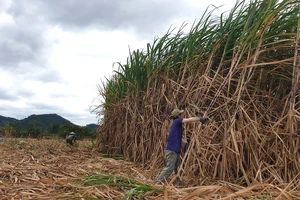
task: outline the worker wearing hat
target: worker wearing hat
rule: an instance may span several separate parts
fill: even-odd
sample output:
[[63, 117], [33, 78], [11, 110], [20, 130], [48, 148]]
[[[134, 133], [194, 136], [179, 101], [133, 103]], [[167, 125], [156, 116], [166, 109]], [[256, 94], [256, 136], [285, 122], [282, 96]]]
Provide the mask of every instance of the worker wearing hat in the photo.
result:
[[66, 138], [66, 143], [71, 145], [72, 147], [73, 145], [73, 144], [76, 140], [76, 136], [74, 132], [71, 132]]
[[[178, 172], [177, 170], [181, 163], [180, 153], [181, 153], [182, 138], [183, 132], [183, 128], [182, 124], [185, 123], [196, 122], [200, 122], [204, 124], [207, 120], [206, 118], [196, 117], [184, 118], [184, 110], [174, 109], [171, 113], [171, 117], [173, 120], [169, 133], [166, 148], [166, 166], [162, 171], [156, 181], [157, 184], [161, 184], [164, 181], [171, 175], [174, 170], [175, 174], [179, 173]], [[180, 179], [178, 176], [176, 179], [177, 184], [180, 184]]]

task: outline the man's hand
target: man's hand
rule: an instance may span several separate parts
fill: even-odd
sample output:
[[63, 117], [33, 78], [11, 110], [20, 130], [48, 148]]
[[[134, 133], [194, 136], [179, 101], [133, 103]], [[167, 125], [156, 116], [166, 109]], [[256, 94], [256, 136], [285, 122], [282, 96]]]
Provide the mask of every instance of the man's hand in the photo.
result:
[[201, 118], [200, 116], [200, 122], [204, 124], [205, 124], [208, 119], [206, 118]]

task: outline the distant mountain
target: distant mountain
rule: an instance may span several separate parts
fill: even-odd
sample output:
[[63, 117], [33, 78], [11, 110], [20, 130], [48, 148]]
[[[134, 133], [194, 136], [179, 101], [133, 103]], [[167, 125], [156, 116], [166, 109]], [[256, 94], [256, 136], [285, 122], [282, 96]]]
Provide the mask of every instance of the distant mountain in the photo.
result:
[[67, 124], [74, 125], [73, 123], [72, 123], [68, 120], [56, 114], [45, 114], [37, 115], [33, 114], [35, 115], [30, 115], [30, 116], [24, 119], [20, 120], [21, 126], [22, 128], [26, 129], [29, 122], [33, 122], [35, 125], [35, 127], [38, 127], [42, 129], [43, 130], [45, 130], [50, 124], [63, 125]]
[[89, 129], [95, 130], [100, 126], [96, 124], [89, 124], [85, 126], [89, 128], [91, 128]]
[[20, 121], [14, 118], [6, 117], [0, 115], [0, 126], [4, 126], [9, 123], [11, 122], [15, 122]]
[[[11, 122], [16, 123], [18, 123], [21, 128], [25, 130], [26, 129], [29, 122], [31, 122], [35, 124], [35, 127], [38, 127], [44, 130], [49, 127], [50, 124], [57, 125], [65, 125], [67, 124], [72, 125], [76, 125], [74, 124], [68, 120], [56, 114], [42, 114], [38, 115], [34, 114], [28, 117], [21, 120], [16, 119], [8, 117], [0, 116], [0, 126], [4, 127], [7, 124]], [[89, 129], [95, 130], [99, 127], [98, 126], [97, 124], [88, 124], [90, 125], [86, 125], [86, 127], [91, 128]]]

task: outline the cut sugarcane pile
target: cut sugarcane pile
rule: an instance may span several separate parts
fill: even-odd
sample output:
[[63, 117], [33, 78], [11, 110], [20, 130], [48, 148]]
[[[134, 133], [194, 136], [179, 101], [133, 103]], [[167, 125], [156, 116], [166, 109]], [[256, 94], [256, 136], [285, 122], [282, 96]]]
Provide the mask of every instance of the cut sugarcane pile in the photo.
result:
[[300, 191], [293, 190], [292, 183], [287, 190], [267, 184], [256, 184], [247, 188], [223, 182], [212, 182], [212, 185], [206, 185], [198, 186], [194, 183], [189, 181], [189, 177], [184, 177], [184, 187], [179, 188], [171, 184], [160, 186], [155, 185], [153, 181], [161, 169], [146, 169], [132, 163], [108, 157], [93, 149], [94, 147], [92, 141], [79, 141], [75, 147], [69, 147], [60, 139], [45, 139], [41, 140], [27, 139], [5, 139], [5, 142], [0, 143], [1, 162], [0, 165], [0, 193], [1, 199], [90, 199], [94, 198], [99, 199], [120, 199], [124, 198], [133, 199], [212, 199], [244, 199], [252, 197], [271, 198], [279, 197], [286, 199], [300, 196]]

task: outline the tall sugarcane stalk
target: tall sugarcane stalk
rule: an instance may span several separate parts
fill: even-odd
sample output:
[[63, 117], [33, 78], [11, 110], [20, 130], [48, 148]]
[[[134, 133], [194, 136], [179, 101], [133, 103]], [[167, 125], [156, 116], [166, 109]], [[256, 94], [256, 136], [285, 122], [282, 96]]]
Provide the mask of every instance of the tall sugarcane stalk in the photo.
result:
[[107, 80], [99, 90], [105, 101], [97, 108], [103, 108], [100, 113], [104, 113], [103, 122], [99, 130], [98, 145], [104, 152], [123, 154], [126, 159], [144, 165], [147, 169], [164, 165], [164, 150], [170, 123], [168, 115], [174, 107], [185, 108], [187, 116], [192, 116], [199, 112], [211, 120], [206, 126], [194, 124], [186, 126], [186, 134], [191, 136], [192, 142], [184, 155], [182, 168], [188, 177], [198, 177], [202, 180], [233, 180], [238, 183], [248, 185], [255, 181], [281, 184], [294, 180], [300, 170], [299, 149], [299, 84], [299, 2], [291, 0], [276, 1], [255, 0], [250, 2], [242, 1], [237, 3], [227, 16], [225, 12], [217, 19], [212, 17], [212, 12], [206, 11], [199, 21], [194, 23], [189, 33], [184, 33], [185, 22], [174, 35], [171, 28], [162, 38], [157, 38], [143, 50], [131, 51], [126, 64], [118, 63], [119, 68], [111, 78]]

